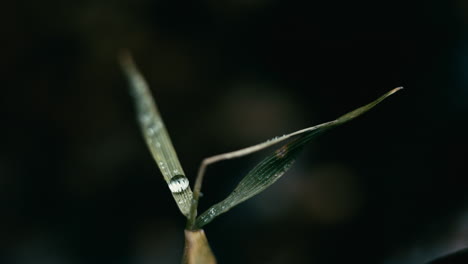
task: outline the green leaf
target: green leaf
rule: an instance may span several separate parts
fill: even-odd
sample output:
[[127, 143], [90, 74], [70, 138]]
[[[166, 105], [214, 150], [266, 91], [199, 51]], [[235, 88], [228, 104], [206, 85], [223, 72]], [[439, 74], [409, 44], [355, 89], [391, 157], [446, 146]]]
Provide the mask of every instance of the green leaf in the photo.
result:
[[185, 216], [189, 215], [192, 197], [192, 192], [190, 188], [188, 179], [185, 175], [170, 139], [168, 133], [146, 82], [136, 67], [129, 54], [123, 53], [120, 59], [121, 65], [130, 85], [135, 104], [137, 116], [143, 135], [152, 155], [156, 162], [180, 210]]
[[[335, 120], [312, 127], [297, 131], [293, 133], [244, 149], [230, 153], [223, 154], [209, 158], [207, 162], [202, 163], [201, 171], [204, 172], [204, 165], [210, 164], [220, 160], [246, 155], [259, 150], [293, 137], [295, 138], [269, 155], [253, 168], [241, 181], [230, 195], [222, 201], [212, 206], [206, 211], [196, 218], [194, 229], [200, 228], [207, 224], [220, 215], [231, 209], [235, 206], [263, 191], [279, 179], [293, 164], [297, 156], [308, 142], [315, 136], [320, 133], [349, 121], [368, 111], [383, 100], [394, 93], [402, 89], [402, 87], [398, 87], [385, 94], [373, 102], [348, 113]], [[195, 188], [195, 194], [197, 191], [197, 184]], [[194, 199], [199, 198], [194, 195]]]

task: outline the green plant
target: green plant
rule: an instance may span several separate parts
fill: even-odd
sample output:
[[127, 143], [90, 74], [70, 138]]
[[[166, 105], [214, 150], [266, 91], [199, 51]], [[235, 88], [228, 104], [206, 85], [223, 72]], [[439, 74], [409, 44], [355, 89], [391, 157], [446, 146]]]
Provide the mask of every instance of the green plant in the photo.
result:
[[[128, 54], [122, 54], [120, 62], [125, 74], [128, 78], [135, 102], [137, 116], [146, 142], [181, 212], [187, 219], [187, 224], [185, 230], [186, 245], [182, 262], [192, 264], [216, 263], [216, 259], [212, 253], [202, 227], [237, 205], [263, 191], [280, 178], [292, 165], [304, 146], [312, 140], [318, 134], [345, 123], [359, 116], [372, 108], [389, 96], [402, 89], [402, 87], [395, 88], [372, 102], [354, 110], [340, 117], [335, 120], [287, 134], [250, 147], [206, 158], [201, 163], [192, 193], [189, 182], [181, 166], [168, 134], [146, 82], [139, 72]], [[211, 164], [224, 160], [242, 157], [285, 141], [288, 142], [266, 157], [251, 170], [240, 182], [230, 195], [222, 201], [213, 205], [208, 210], [197, 216], [197, 211], [204, 174], [207, 167]]]

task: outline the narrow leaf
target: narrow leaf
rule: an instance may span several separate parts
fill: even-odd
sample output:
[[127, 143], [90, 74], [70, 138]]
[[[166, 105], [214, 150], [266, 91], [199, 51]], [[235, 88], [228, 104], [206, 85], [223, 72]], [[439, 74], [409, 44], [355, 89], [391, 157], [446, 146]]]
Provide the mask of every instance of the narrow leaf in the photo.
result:
[[138, 71], [129, 54], [124, 53], [120, 58], [121, 65], [124, 72], [129, 81], [136, 108], [137, 117], [146, 142], [164, 178], [167, 183], [176, 202], [182, 214], [188, 216], [190, 209], [192, 194], [187, 177], [186, 177], [170, 139], [167, 131], [147, 84], [142, 75]]
[[[251, 170], [241, 181], [231, 194], [224, 200], [212, 206], [197, 218], [195, 224], [195, 229], [200, 228], [212, 221], [216, 217], [226, 212], [235, 206], [261, 192], [279, 179], [293, 164], [297, 156], [308, 142], [315, 136], [320, 133], [349, 121], [364, 113], [369, 110], [389, 96], [403, 88], [399, 87], [392, 90], [371, 103], [359, 108], [344, 115], [335, 120], [316, 126], [297, 131], [292, 133], [255, 146], [230, 153], [214, 156], [216, 161], [221, 160], [220, 156], [238, 156], [245, 155], [246, 152], [251, 153], [285, 140], [294, 136], [299, 136], [275, 151], [264, 159]], [[250, 152], [254, 147], [256, 150]], [[197, 184], [195, 190], [197, 193]]]

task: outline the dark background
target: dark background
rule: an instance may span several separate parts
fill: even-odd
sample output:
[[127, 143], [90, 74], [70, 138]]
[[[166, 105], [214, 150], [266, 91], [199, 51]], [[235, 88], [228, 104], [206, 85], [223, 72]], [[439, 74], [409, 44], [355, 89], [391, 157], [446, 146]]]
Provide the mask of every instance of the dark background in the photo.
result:
[[[179, 263], [183, 248], [183, 228], [185, 224], [140, 134], [125, 81], [116, 62], [117, 52], [123, 48], [131, 49], [137, 63], [149, 82], [187, 175], [192, 182], [201, 158], [247, 146], [270, 138], [333, 119], [348, 111], [371, 101], [392, 88], [403, 85], [405, 89], [359, 119], [319, 137], [309, 146], [290, 172], [269, 190], [220, 217], [204, 229], [220, 263], [422, 263], [437, 256], [468, 245], [468, 175], [467, 171], [468, 57], [468, 4], [464, 1], [375, 1], [367, 2], [240, 0], [172, 1], [166, 0], [100, 1], [6, 1], [0, 8], [1, 57], [0, 132], [0, 263]], [[238, 160], [221, 163], [208, 168], [201, 210], [222, 199], [267, 151]]]

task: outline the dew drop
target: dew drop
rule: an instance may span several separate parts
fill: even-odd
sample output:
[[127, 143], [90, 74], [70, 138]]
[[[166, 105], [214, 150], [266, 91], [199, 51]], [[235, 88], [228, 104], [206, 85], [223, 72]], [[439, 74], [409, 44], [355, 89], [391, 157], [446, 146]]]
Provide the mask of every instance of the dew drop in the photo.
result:
[[276, 151], [275, 152], [277, 158], [284, 158], [286, 155], [288, 151], [288, 149], [287, 145], [286, 145], [282, 147]]
[[212, 208], [211, 208], [208, 213], [210, 217], [214, 217], [216, 213], [216, 209]]
[[152, 115], [148, 113], [144, 113], [146, 114], [141, 115], [140, 119], [142, 123], [143, 122], [145, 124], [147, 124], [151, 122], [152, 116]]
[[177, 175], [173, 177], [172, 177], [168, 185], [172, 193], [180, 193], [184, 191], [188, 188], [189, 184], [189, 182], [187, 178], [183, 175]]

